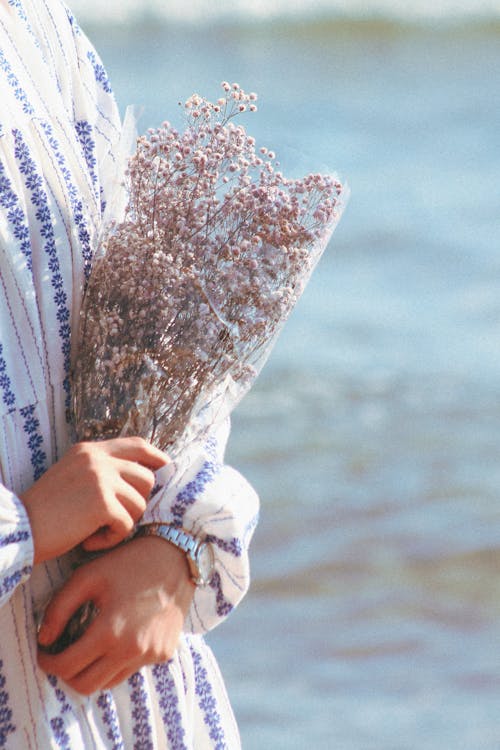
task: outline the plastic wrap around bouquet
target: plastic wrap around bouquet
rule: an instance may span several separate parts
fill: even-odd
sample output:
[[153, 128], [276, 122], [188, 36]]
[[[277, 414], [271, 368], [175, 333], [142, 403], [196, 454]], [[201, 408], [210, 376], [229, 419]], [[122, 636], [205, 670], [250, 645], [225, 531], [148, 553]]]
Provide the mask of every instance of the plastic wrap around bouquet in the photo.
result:
[[137, 151], [129, 158], [123, 179], [125, 203], [120, 217], [106, 223], [85, 290], [78, 336], [73, 354], [72, 395], [74, 425], [78, 440], [95, 440], [128, 435], [139, 435], [166, 451], [174, 461], [193, 442], [205, 439], [209, 431], [227, 416], [251, 386], [264, 363], [281, 328], [299, 298], [342, 213], [347, 191], [334, 175], [311, 174], [295, 181], [282, 176], [274, 152], [256, 146], [255, 139], [232, 120], [243, 111], [256, 111], [256, 94], [246, 94], [237, 84], [222, 83], [224, 95], [214, 104], [195, 94], [185, 103], [186, 129], [181, 133], [167, 122], [137, 139]]

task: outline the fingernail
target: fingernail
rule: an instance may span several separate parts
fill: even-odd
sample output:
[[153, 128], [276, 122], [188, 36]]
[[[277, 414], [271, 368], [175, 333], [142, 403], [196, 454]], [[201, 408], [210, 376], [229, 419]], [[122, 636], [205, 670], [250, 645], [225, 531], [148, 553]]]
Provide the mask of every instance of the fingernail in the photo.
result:
[[44, 625], [42, 625], [39, 630], [37, 637], [38, 643], [42, 646], [48, 646], [52, 642], [53, 638], [50, 631], [50, 628]]

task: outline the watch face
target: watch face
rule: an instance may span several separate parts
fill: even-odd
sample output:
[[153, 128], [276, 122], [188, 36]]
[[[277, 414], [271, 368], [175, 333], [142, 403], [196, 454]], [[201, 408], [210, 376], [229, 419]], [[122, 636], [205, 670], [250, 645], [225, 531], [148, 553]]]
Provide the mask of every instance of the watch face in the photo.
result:
[[204, 586], [209, 584], [212, 578], [214, 571], [214, 564], [215, 560], [214, 556], [214, 552], [211, 544], [203, 541], [198, 548], [196, 556], [196, 560], [199, 572], [198, 583], [199, 585]]

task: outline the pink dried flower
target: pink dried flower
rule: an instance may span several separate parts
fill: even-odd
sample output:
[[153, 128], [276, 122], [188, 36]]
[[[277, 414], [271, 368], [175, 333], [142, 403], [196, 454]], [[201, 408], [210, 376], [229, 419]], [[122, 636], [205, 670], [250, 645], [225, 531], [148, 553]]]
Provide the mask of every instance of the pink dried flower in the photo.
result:
[[297, 301], [338, 220], [344, 204], [345, 190], [335, 176], [310, 174], [300, 180], [288, 180], [270, 165], [276, 154], [262, 147], [265, 162], [257, 155], [255, 140], [231, 120], [258, 96], [245, 93], [238, 84], [221, 83], [223, 90], [237, 96], [215, 105], [195, 94], [183, 105], [188, 127], [181, 134], [167, 122], [138, 139], [136, 153], [130, 158], [126, 175], [128, 201], [123, 219], [109, 224], [94, 262], [85, 295], [73, 369], [74, 423], [79, 440], [138, 433], [177, 458], [192, 440], [203, 438], [212, 425], [226, 416], [251, 385], [266, 358], [280, 328]]

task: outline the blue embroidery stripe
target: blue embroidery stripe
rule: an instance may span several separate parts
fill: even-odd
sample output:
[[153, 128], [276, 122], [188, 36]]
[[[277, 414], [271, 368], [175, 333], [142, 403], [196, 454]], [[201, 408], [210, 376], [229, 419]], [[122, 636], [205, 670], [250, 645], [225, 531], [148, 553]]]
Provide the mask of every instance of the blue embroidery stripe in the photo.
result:
[[0, 600], [12, 592], [20, 583], [28, 578], [31, 574], [32, 570], [31, 566], [24, 566], [22, 569], [18, 570], [11, 574], [0, 579]]
[[11, 381], [7, 373], [7, 365], [3, 355], [3, 346], [0, 342], [0, 387], [2, 390], [2, 399], [4, 403], [9, 409], [9, 413], [14, 410], [16, 399], [14, 391], [12, 389]]
[[72, 710], [63, 690], [59, 687], [57, 678], [52, 675], [48, 675], [48, 680], [54, 690], [57, 699], [61, 706], [60, 715], [52, 718], [49, 722], [54, 733], [54, 737], [60, 749], [61, 750], [72, 750], [70, 742], [70, 738], [66, 730], [66, 726], [63, 716]]
[[13, 715], [12, 710], [9, 706], [9, 694], [6, 689], [6, 679], [3, 672], [4, 664], [2, 660], [0, 660], [0, 748], [7, 747], [8, 737], [16, 731], [16, 727], [13, 723]]
[[156, 689], [159, 696], [159, 705], [161, 709], [164, 726], [169, 743], [169, 750], [188, 750], [184, 740], [186, 734], [182, 724], [182, 716], [180, 710], [178, 696], [175, 682], [170, 670], [169, 666], [171, 662], [167, 664], [161, 664], [155, 665], [152, 669], [152, 673], [155, 680]]
[[30, 533], [26, 530], [21, 531], [16, 531], [0, 537], [0, 548], [6, 547], [11, 544], [18, 544], [22, 542], [30, 540]]
[[201, 655], [191, 645], [190, 648], [193, 661], [195, 677], [195, 690], [198, 700], [199, 706], [204, 716], [204, 722], [208, 730], [210, 738], [214, 743], [213, 750], [229, 750], [228, 746], [226, 742], [221, 720], [217, 707], [217, 703], [209, 680], [207, 670], [203, 665]]
[[48, 122], [42, 121], [41, 124], [46, 135], [51, 149], [58, 165], [65, 184], [72, 209], [74, 223], [77, 229], [82, 255], [84, 262], [84, 272], [87, 280], [91, 271], [92, 252], [90, 244], [90, 236], [85, 217], [84, 207], [79, 195], [78, 191], [73, 181], [71, 173], [66, 164], [65, 158], [61, 150], [58, 140], [54, 137], [52, 127]]
[[21, 409], [20, 414], [24, 420], [23, 429], [28, 438], [27, 443], [31, 453], [31, 464], [34, 471], [33, 475], [35, 480], [39, 479], [46, 469], [47, 457], [45, 453], [41, 448], [43, 440], [38, 431], [40, 427], [40, 423], [35, 414], [35, 406], [31, 405]]
[[8, 209], [7, 218], [12, 227], [14, 237], [20, 241], [20, 246], [21, 252], [26, 256], [28, 269], [32, 271], [32, 254], [29, 229], [26, 215], [20, 205], [18, 197], [14, 191], [10, 180], [6, 174], [4, 165], [0, 161], [0, 207]]
[[144, 678], [140, 672], [133, 674], [129, 679], [128, 684], [133, 688], [130, 696], [132, 705], [133, 735], [135, 740], [133, 750], [154, 750], [152, 739], [152, 733], [150, 725], [150, 710], [147, 701], [147, 694], [145, 688], [145, 682]]
[[108, 691], [100, 693], [97, 703], [102, 712], [102, 716], [103, 722], [107, 729], [106, 736], [111, 742], [110, 750], [124, 750], [124, 744], [120, 730], [118, 716], [112, 693]]
[[243, 548], [241, 540], [235, 537], [229, 540], [224, 540], [214, 535], [207, 535], [207, 541], [213, 544], [223, 551], [227, 552], [235, 557], [240, 557], [243, 553]]
[[25, 10], [20, 0], [8, 0], [9, 5], [15, 8], [18, 16], [25, 24], [28, 31], [32, 37], [34, 43], [39, 49], [40, 43], [34, 33]]
[[16, 99], [22, 104], [23, 112], [28, 115], [34, 115], [34, 109], [29, 101], [26, 93], [22, 87], [17, 77], [14, 73], [11, 66], [3, 53], [2, 49], [0, 49], [0, 70], [5, 73], [6, 79], [13, 92]]
[[87, 53], [87, 57], [93, 66], [95, 78], [96, 82], [100, 84], [106, 93], [111, 94], [112, 90], [109, 80], [104, 67], [97, 57], [94, 51], [90, 50]]
[[[97, 162], [96, 153], [96, 144], [93, 135], [93, 129], [91, 124], [84, 120], [75, 122], [75, 128], [83, 153], [89, 172], [93, 185], [97, 186], [98, 179], [96, 171]], [[94, 190], [96, 197], [99, 197], [97, 190]]]
[[43, 181], [37, 171], [35, 163], [31, 156], [30, 151], [21, 134], [18, 130], [14, 130], [15, 148], [15, 155], [19, 162], [19, 168], [25, 179], [26, 188], [30, 191], [32, 204], [36, 209], [36, 217], [40, 225], [40, 233], [44, 240], [44, 250], [48, 258], [48, 266], [51, 273], [51, 285], [53, 289], [53, 298], [56, 309], [56, 318], [59, 324], [59, 333], [66, 377], [64, 386], [68, 403], [70, 390], [69, 383], [70, 357], [71, 346], [70, 341], [70, 327], [69, 323], [70, 315], [58, 258], [52, 221], [47, 195], [43, 187]]
[[216, 595], [216, 609], [217, 613], [220, 617], [224, 617], [230, 614], [234, 608], [234, 605], [228, 600], [224, 596], [221, 577], [219, 573], [215, 572], [210, 582], [210, 586], [214, 591]]
[[173, 504], [171, 509], [174, 525], [182, 526], [183, 517], [187, 509], [197, 501], [204, 490], [222, 470], [222, 464], [217, 460], [216, 451], [216, 440], [212, 437], [207, 443], [206, 448], [209, 458], [204, 463], [194, 479], [185, 486], [178, 494]]

